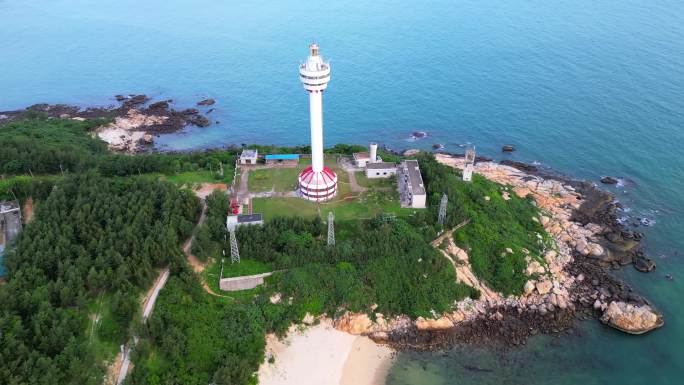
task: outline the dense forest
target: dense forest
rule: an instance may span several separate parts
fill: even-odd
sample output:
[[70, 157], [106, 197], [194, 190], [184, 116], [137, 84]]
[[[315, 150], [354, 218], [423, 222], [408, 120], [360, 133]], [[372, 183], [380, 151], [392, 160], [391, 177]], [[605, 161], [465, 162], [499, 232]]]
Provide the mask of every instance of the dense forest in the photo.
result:
[[197, 151], [184, 153], [140, 154], [133, 156], [118, 154], [112, 154], [107, 151], [107, 145], [94, 134], [93, 129], [107, 122], [103, 120], [92, 120], [80, 121], [69, 119], [60, 119], [48, 118], [40, 114], [32, 114], [30, 118], [0, 126], [0, 175], [60, 175], [72, 172], [96, 171], [104, 176], [124, 176], [157, 173], [167, 174], [204, 169], [218, 170], [221, 164], [229, 166], [234, 162], [236, 150]]
[[31, 118], [5, 125], [0, 128], [0, 174], [55, 174], [70, 170], [79, 171], [91, 167], [94, 159], [99, 155], [104, 155], [108, 152], [106, 143], [89, 135], [90, 130], [106, 122], [102, 120], [79, 121], [68, 119], [48, 119], [38, 114], [34, 114]]
[[[199, 203], [194, 196], [168, 183], [145, 180], [106, 179], [92, 174], [68, 176], [57, 183], [51, 193], [38, 207], [34, 220], [24, 228], [16, 243], [16, 250], [7, 253], [5, 262], [8, 272], [8, 282], [0, 288], [0, 384], [97, 384], [103, 380], [98, 343], [115, 347], [126, 340], [131, 322], [138, 312], [140, 291], [150, 285], [158, 267], [184, 262], [179, 244], [188, 236], [199, 213]], [[101, 323], [102, 327], [92, 335], [90, 310], [98, 298], [106, 298], [108, 315]]]

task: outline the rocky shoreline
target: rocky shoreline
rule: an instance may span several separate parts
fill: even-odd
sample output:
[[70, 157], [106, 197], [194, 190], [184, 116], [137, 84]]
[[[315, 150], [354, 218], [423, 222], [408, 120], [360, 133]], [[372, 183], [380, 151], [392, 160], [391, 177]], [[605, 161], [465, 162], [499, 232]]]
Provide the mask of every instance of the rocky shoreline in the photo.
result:
[[[382, 314], [376, 313], [372, 319], [363, 313], [346, 313], [335, 321], [336, 328], [350, 333], [367, 335], [377, 342], [387, 344], [395, 349], [428, 350], [443, 349], [458, 343], [493, 343], [509, 347], [524, 344], [532, 335], [572, 332], [577, 319], [599, 319], [602, 323], [629, 334], [642, 334], [662, 326], [664, 322], [661, 314], [644, 298], [610, 274], [608, 270], [631, 264], [640, 271], [649, 271], [656, 266], [644, 253], [639, 244], [644, 235], [628, 229], [617, 220], [615, 210], [619, 207], [613, 196], [591, 183], [540, 170], [536, 166], [512, 161], [493, 162], [487, 158], [479, 158], [474, 171], [507, 187], [502, 195], [514, 193], [522, 197], [531, 195], [543, 214], [537, 219], [556, 242], [558, 250], [547, 250], [543, 256], [546, 264], [542, 265], [530, 258], [528, 262], [528, 275], [537, 274], [539, 278], [526, 282], [523, 295], [503, 297], [486, 289], [480, 300], [465, 300], [457, 303], [455, 312], [434, 315], [429, 319], [419, 318], [415, 320], [402, 316], [387, 321]], [[467, 254], [452, 243], [444, 252], [446, 257], [467, 264]], [[452, 167], [463, 168], [463, 159], [460, 155], [437, 154], [438, 161]]]
[[[171, 107], [172, 100], [165, 100], [153, 102], [147, 95], [116, 95], [115, 98], [119, 105], [106, 107], [91, 107], [83, 109], [76, 106], [60, 104], [37, 104], [22, 110], [0, 112], [0, 125], [25, 118], [34, 113], [38, 113], [54, 118], [81, 120], [90, 119], [108, 119], [109, 123], [97, 128], [95, 132], [100, 138], [108, 143], [110, 150], [117, 152], [138, 153], [151, 151], [154, 138], [162, 134], [174, 133], [188, 126], [206, 127], [212, 124], [211, 120], [205, 116], [214, 109], [209, 107], [203, 114], [198, 108], [189, 108], [181, 110], [177, 110]], [[197, 102], [197, 106], [205, 109], [216, 102], [212, 99], [205, 99]]]

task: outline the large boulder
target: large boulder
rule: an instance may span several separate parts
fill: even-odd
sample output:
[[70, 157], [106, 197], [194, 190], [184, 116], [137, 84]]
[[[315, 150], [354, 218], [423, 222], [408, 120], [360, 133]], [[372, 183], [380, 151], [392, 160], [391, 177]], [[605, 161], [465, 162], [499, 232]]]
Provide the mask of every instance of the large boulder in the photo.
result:
[[545, 281], [537, 282], [535, 286], [536, 286], [537, 291], [542, 295], [546, 294], [550, 292], [554, 284], [550, 281], [546, 280]]
[[623, 302], [617, 302], [613, 301], [607, 307], [600, 319], [603, 323], [626, 333], [633, 334], [642, 334], [657, 328], [661, 327], [664, 323], [662, 315], [647, 305], [643, 305], [639, 306]]
[[366, 334], [370, 332], [373, 325], [372, 321], [367, 314], [363, 313], [354, 313], [346, 312], [342, 317], [338, 318], [335, 322], [335, 329], [346, 332], [355, 335]]
[[447, 317], [442, 317], [438, 319], [425, 319], [422, 317], [418, 317], [415, 322], [415, 325], [418, 330], [443, 330], [453, 328], [454, 326], [453, 322]]
[[307, 312], [302, 320], [303, 323], [307, 325], [312, 325], [315, 321], [315, 317], [311, 314], [308, 312]]
[[644, 256], [640, 256], [635, 259], [633, 263], [635, 268], [639, 271], [642, 272], [649, 272], [655, 269], [656, 265], [654, 261], [649, 258], [643, 257]]
[[616, 184], [618, 183], [618, 179], [609, 176], [605, 176], [600, 179], [601, 183], [606, 184]]
[[198, 106], [209, 106], [215, 104], [215, 100], [210, 98], [202, 100], [197, 103]]

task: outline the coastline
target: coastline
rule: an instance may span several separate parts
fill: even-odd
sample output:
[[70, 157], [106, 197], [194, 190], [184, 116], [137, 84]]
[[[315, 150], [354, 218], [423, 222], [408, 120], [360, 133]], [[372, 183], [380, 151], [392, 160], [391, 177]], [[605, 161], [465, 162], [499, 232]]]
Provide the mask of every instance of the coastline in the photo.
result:
[[[638, 260], [648, 260], [639, 246], [642, 234], [627, 229], [615, 219], [616, 204], [612, 195], [589, 183], [540, 172], [523, 163], [511, 165], [485, 160], [476, 163], [475, 173], [503, 185], [502, 197], [512, 194], [532, 199], [541, 212], [537, 220], [555, 241], [558, 249], [550, 249], [542, 254], [543, 264], [529, 258], [527, 272], [530, 277], [520, 295], [504, 297], [487, 289], [479, 300], [467, 299], [454, 304], [454, 311], [413, 320], [401, 315], [388, 319], [376, 312], [374, 322], [364, 313], [347, 313], [336, 320], [336, 328], [354, 334], [367, 335], [378, 342], [388, 344], [398, 350], [436, 350], [462, 343], [493, 343], [505, 346], [523, 345], [532, 335], [560, 333], [572, 329], [577, 319], [597, 319], [606, 325], [629, 334], [642, 334], [664, 325], [662, 314], [630, 287], [612, 276], [607, 270], [634, 263], [636, 269]], [[471, 277], [467, 253], [455, 244], [448, 234], [446, 250], [437, 249], [451, 260], [461, 279]], [[438, 162], [457, 169], [462, 169], [464, 161], [462, 157], [448, 154], [435, 154]], [[444, 241], [439, 238], [433, 242], [433, 247]], [[486, 282], [475, 282], [482, 288], [486, 288]]]
[[[259, 384], [266, 385], [382, 385], [393, 361], [394, 351], [389, 347], [377, 344], [367, 337], [349, 334], [335, 329], [331, 320], [323, 318], [316, 326], [291, 326], [286, 336], [280, 340], [273, 334], [266, 335], [266, 357], [258, 372]], [[268, 361], [272, 358], [273, 362]]]

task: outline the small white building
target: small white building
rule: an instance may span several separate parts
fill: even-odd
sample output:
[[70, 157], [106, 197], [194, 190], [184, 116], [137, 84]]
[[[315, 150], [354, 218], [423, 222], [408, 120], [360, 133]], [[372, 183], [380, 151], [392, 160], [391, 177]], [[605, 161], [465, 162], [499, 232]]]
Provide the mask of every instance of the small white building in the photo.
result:
[[243, 165], [255, 165], [257, 164], [258, 156], [258, 150], [252, 149], [243, 149], [239, 159], [239, 163]]
[[400, 198], [401, 207], [410, 208], [426, 208], [426, 191], [425, 189], [417, 160], [403, 160], [398, 168], [398, 172], [397, 181]]
[[395, 163], [387, 162], [380, 162], [376, 163], [371, 163], [366, 165], [365, 174], [367, 178], [388, 178], [397, 174], [397, 166]]

